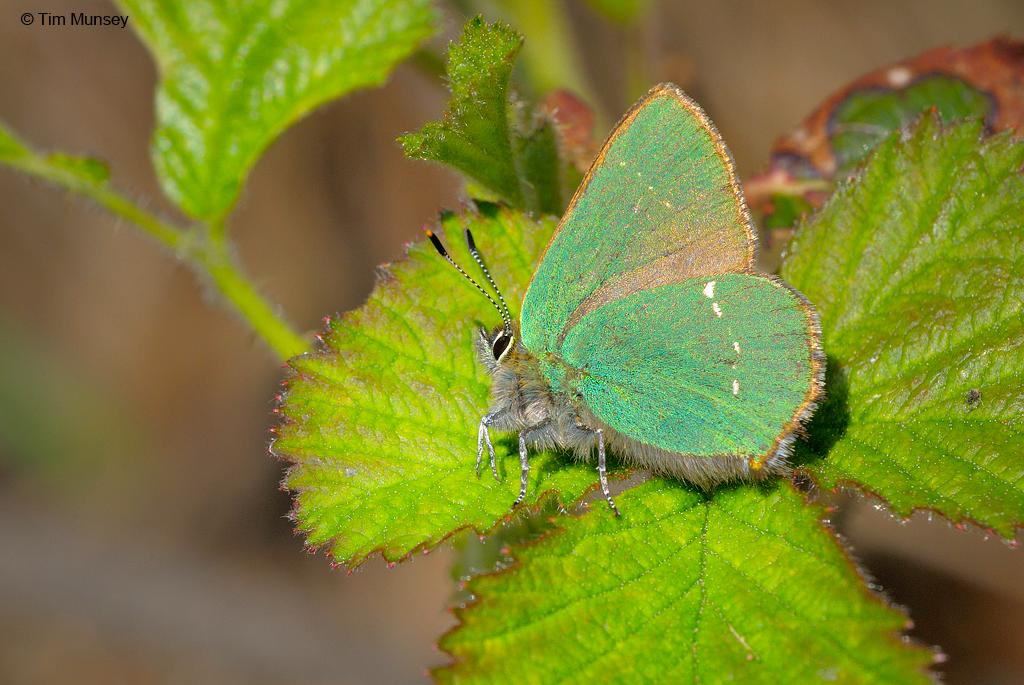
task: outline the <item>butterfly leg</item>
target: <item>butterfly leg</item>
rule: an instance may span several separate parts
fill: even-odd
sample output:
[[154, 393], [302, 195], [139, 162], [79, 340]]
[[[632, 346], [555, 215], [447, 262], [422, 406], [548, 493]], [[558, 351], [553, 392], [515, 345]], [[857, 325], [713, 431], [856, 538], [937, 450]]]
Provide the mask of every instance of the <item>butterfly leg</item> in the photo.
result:
[[597, 429], [593, 432], [597, 435], [598, 457], [598, 470], [601, 489], [612, 511], [616, 517], [621, 515], [615, 504], [609, 491], [606, 470], [606, 456], [603, 429]]
[[491, 412], [482, 417], [479, 425], [478, 434], [478, 451], [476, 463], [476, 473], [479, 478], [484, 447], [486, 445], [489, 454], [491, 470], [496, 481], [500, 481], [497, 470], [495, 452], [489, 434], [489, 427], [498, 415], [498, 412]]
[[514, 508], [524, 500], [527, 489], [529, 469], [528, 450], [526, 439], [526, 430], [519, 433], [519, 448], [521, 472], [521, 481], [519, 494], [512, 506]]
[[539, 423], [521, 430], [519, 434], [519, 449], [521, 473], [520, 492], [512, 506], [514, 508], [522, 502], [526, 496], [530, 466], [528, 456], [529, 444], [538, 449], [544, 449], [552, 447], [556, 444], [553, 437], [553, 423], [549, 420], [544, 420]]

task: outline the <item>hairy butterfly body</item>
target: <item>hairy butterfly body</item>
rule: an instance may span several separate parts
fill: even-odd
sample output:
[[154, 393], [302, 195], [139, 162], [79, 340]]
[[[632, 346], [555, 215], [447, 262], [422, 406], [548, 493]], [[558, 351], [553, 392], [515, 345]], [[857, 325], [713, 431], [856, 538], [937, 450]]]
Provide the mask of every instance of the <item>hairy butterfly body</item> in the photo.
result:
[[[612, 509], [618, 513], [607, 488], [606, 455], [608, 448], [624, 460], [708, 488], [723, 481], [786, 473], [786, 460], [796, 429], [809, 418], [823, 389], [824, 361], [816, 312], [803, 296], [778, 279], [755, 271], [756, 236], [726, 147], [704, 112], [674, 84], [656, 86], [623, 117], [582, 182], [537, 267], [523, 301], [517, 326], [468, 233], [470, 251], [497, 296], [497, 301], [478, 285], [502, 315], [502, 328], [478, 332], [476, 353], [493, 377], [491, 407], [478, 426], [477, 471], [486, 450], [497, 479], [491, 430], [518, 432], [521, 475], [519, 502], [525, 497], [531, 449], [564, 448], [586, 459], [596, 454], [601, 488]], [[439, 252], [466, 276], [447, 254], [438, 238], [429, 234]]]

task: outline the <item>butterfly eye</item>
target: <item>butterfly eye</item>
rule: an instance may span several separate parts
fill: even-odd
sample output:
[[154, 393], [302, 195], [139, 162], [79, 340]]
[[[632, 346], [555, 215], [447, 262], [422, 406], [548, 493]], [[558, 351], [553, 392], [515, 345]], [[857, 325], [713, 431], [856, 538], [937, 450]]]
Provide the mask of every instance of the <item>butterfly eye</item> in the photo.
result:
[[501, 332], [494, 340], [492, 344], [492, 352], [495, 359], [496, 360], [500, 361], [510, 348], [513, 338], [509, 333]]

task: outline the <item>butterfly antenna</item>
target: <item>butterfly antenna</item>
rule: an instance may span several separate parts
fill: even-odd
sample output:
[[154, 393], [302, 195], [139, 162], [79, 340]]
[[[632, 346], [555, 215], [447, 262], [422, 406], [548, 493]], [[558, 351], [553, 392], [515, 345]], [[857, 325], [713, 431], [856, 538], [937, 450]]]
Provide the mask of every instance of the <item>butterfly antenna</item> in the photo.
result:
[[479, 266], [487, 281], [493, 289], [501, 303], [502, 315], [506, 331], [511, 333], [511, 317], [508, 306], [499, 289], [483, 260], [477, 248], [472, 234], [469, 228], [465, 228], [465, 234], [469, 251], [474, 260]]
[[454, 261], [445, 248], [440, 240], [434, 232], [430, 230], [426, 230], [426, 234], [439, 254], [482, 293], [495, 308], [501, 317], [507, 328], [510, 326], [510, 318], [507, 314], [507, 307], [503, 309], [485, 289]]

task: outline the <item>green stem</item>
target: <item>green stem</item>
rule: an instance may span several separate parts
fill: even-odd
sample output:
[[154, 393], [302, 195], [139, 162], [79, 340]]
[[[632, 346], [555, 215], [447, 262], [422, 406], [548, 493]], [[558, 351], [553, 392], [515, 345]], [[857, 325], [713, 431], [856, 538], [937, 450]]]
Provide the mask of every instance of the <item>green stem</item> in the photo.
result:
[[194, 265], [200, 275], [208, 275], [220, 293], [236, 310], [254, 331], [284, 360], [308, 351], [310, 343], [291, 328], [278, 314], [270, 303], [260, 295], [251, 282], [244, 276], [232, 254], [229, 243], [210, 240], [197, 258]]
[[223, 222], [214, 222], [203, 231], [175, 226], [162, 220], [110, 188], [106, 182], [89, 173], [60, 164], [25, 148], [0, 159], [0, 164], [6, 164], [29, 175], [37, 177], [90, 199], [117, 216], [127, 220], [190, 264], [199, 277], [210, 279], [223, 297], [282, 360], [307, 351], [310, 344], [291, 327], [259, 293], [243, 273], [233, 256]]
[[181, 252], [189, 233], [163, 221], [142, 209], [126, 198], [113, 191], [104, 183], [99, 183], [86, 177], [59, 166], [52, 164], [45, 158], [35, 154], [30, 154], [16, 158], [0, 160], [26, 174], [37, 177], [78, 194], [88, 197], [115, 215], [130, 221], [159, 242], [177, 253]]

